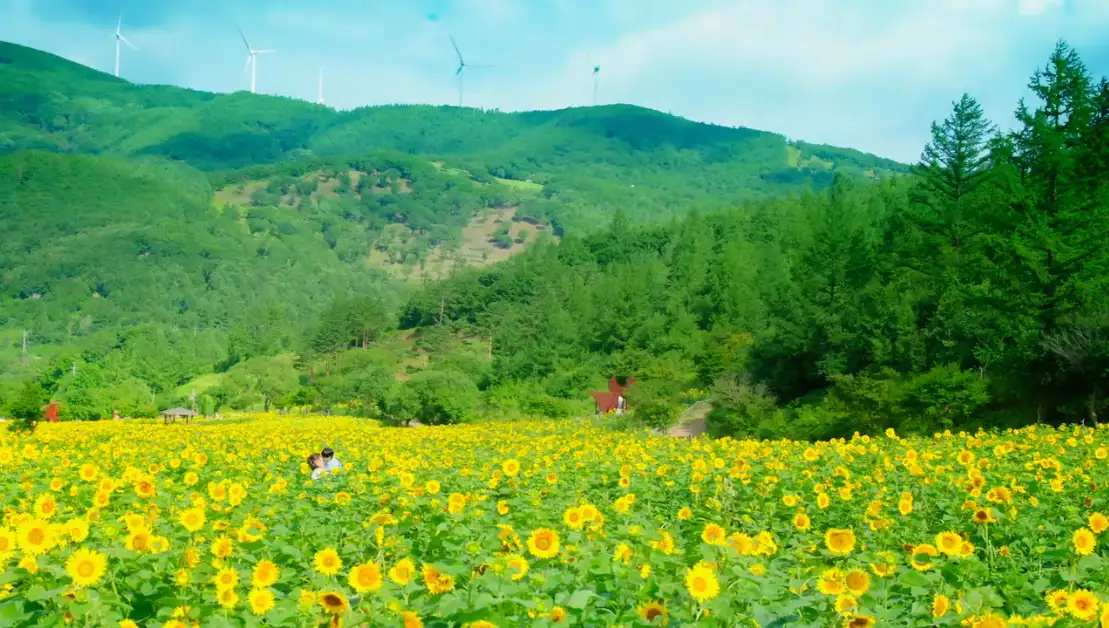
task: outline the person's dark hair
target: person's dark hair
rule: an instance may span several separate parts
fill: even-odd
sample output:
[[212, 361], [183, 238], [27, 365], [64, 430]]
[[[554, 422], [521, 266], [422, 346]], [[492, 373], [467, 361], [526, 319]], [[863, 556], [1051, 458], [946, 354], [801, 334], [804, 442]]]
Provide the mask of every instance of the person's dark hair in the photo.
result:
[[325, 447], [321, 453], [323, 458], [328, 459], [333, 458], [335, 452], [329, 447]]
[[317, 453], [312, 453], [307, 457], [307, 462], [310, 467], [314, 467], [313, 463], [317, 460], [322, 459], [321, 455]]

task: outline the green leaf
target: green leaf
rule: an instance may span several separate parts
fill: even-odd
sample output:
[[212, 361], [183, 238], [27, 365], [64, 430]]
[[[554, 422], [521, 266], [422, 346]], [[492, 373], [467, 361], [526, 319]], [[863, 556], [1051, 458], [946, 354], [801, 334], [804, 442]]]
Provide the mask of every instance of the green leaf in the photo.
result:
[[914, 570], [915, 571], [907, 571], [901, 576], [900, 581], [907, 586], [914, 587], [928, 587], [930, 583], [926, 576], [922, 573]]
[[595, 596], [595, 594], [592, 590], [586, 589], [579, 589], [573, 593], [567, 602], [567, 606], [571, 608], [580, 610], [585, 608], [588, 604], [591, 598]]

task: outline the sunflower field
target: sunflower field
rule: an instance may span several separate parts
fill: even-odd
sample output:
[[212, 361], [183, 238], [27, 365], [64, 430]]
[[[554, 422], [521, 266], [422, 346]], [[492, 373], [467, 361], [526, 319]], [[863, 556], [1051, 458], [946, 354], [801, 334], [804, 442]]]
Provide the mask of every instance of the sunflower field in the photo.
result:
[[[312, 418], [256, 420], [222, 425], [138, 425], [128, 422], [43, 424], [33, 435], [0, 434], [0, 626], [467, 626], [748, 626], [1109, 625], [1109, 573], [1105, 559], [1109, 474], [1109, 430], [1038, 427], [1003, 433], [939, 434], [927, 440], [894, 435], [819, 443], [673, 439], [606, 430], [587, 422], [536, 421], [433, 428], [384, 428], [366, 420]], [[330, 445], [345, 468], [312, 482], [305, 457]]]

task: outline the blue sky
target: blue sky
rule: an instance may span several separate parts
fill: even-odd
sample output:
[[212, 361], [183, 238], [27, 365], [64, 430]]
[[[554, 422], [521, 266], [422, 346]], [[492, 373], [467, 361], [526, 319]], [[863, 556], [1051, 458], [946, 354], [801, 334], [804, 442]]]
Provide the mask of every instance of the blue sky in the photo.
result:
[[124, 51], [120, 75], [138, 83], [165, 83], [222, 92], [246, 89], [245, 50], [235, 27], [240, 23], [255, 48], [275, 48], [278, 53], [259, 57], [257, 91], [315, 100], [318, 69], [324, 67], [326, 102], [339, 108], [388, 103], [457, 103], [456, 61], [448, 36], [454, 35], [469, 63], [491, 65], [467, 71], [465, 104], [503, 110], [546, 109], [590, 103], [592, 91], [590, 58], [601, 65], [599, 101], [633, 103], [703, 121], [775, 131], [793, 138], [852, 147], [905, 161], [915, 161], [928, 137], [928, 123], [947, 114], [951, 102], [966, 90], [979, 99], [992, 119], [1006, 127], [1033, 71], [1043, 65], [1059, 37], [1076, 46], [1095, 76], [1109, 75], [1109, 0], [685, 0], [323, 0], [0, 0], [0, 39], [37, 47], [109, 72], [114, 60], [113, 34], [117, 16], [122, 10], [124, 35], [140, 49]]

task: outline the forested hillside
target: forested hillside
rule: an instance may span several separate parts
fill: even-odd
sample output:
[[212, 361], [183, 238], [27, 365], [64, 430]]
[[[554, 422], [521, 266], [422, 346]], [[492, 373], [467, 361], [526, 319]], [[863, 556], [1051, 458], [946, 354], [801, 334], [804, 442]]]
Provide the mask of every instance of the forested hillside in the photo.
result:
[[443, 324], [492, 340], [491, 388], [529, 383], [525, 396], [543, 393], [571, 397], [600, 385], [608, 375], [636, 375], [639, 419], [663, 425], [675, 416], [681, 391], [711, 386], [718, 406], [709, 423], [718, 433], [834, 437], [895, 427], [904, 432], [929, 432], [978, 425], [1013, 425], [1041, 421], [1099, 421], [1109, 383], [1109, 248], [1109, 83], [1093, 81], [1075, 53], [1062, 44], [1030, 84], [1036, 98], [1018, 107], [1019, 129], [996, 133], [973, 97], [962, 97], [947, 120], [935, 125], [916, 177], [871, 186], [840, 176], [827, 192], [749, 206], [747, 210], [693, 215], [666, 225], [643, 226], [620, 216], [604, 232], [565, 238], [558, 247], [542, 246], [495, 268], [469, 271], [414, 296], [400, 316], [403, 328]]
[[[1095, 81], [1070, 49], [1063, 44], [1030, 83], [1036, 98], [1018, 107], [1016, 131], [997, 132], [968, 95], [934, 131], [914, 176], [888, 177], [898, 166], [847, 151], [787, 143], [776, 134], [695, 124], [653, 112], [622, 107], [514, 114], [427, 107], [392, 107], [340, 113], [304, 103], [245, 95], [218, 96], [130, 85], [34, 56], [39, 67], [7, 63], [8, 76], [56, 77], [54, 92], [23, 82], [5, 98], [38, 94], [35, 106], [4, 107], [0, 217], [13, 235], [3, 241], [4, 395], [13, 400], [22, 381], [35, 382], [62, 404], [66, 416], [95, 416], [114, 406], [145, 413], [198, 392], [205, 408], [304, 405], [431, 422], [454, 421], [476, 412], [570, 414], [611, 375], [636, 376], [636, 420], [662, 426], [689, 400], [711, 393], [717, 406], [710, 425], [719, 433], [827, 437], [894, 426], [906, 432], [1071, 419], [1096, 421], [1105, 407], [1105, 237], [1109, 228], [1109, 86]], [[400, 279], [445, 277], [406, 294]], [[124, 112], [151, 116], [142, 127], [122, 123]], [[474, 253], [473, 234], [495, 253]], [[30, 351], [22, 353], [22, 330], [30, 328]]]
[[[37, 380], [74, 416], [95, 416], [115, 404], [107, 389], [128, 380], [126, 409], [149, 393], [146, 408], [178, 401], [179, 388], [200, 376], [202, 390], [252, 359], [275, 359], [258, 367], [328, 372], [353, 368], [334, 353], [334, 343], [319, 340], [321, 320], [375, 322], [372, 334], [364, 327], [355, 338], [380, 340], [394, 322], [408, 285], [503, 261], [538, 243], [601, 230], [621, 210], [635, 223], [662, 223], [692, 211], [726, 211], [748, 202], [826, 188], [837, 174], [872, 182], [908, 172], [901, 164], [850, 150], [788, 141], [774, 133], [701, 124], [629, 105], [510, 114], [452, 107], [408, 106], [374, 107], [341, 112], [302, 101], [241, 93], [222, 95], [164, 86], [135, 85], [33, 49], [0, 42], [0, 220], [6, 235], [0, 243], [0, 398], [10, 398], [22, 381]], [[431, 342], [421, 333], [393, 343], [387, 367], [401, 376], [450, 359], [470, 341]], [[347, 394], [340, 385], [325, 400], [337, 404]], [[321, 364], [314, 347], [331, 346]]]

